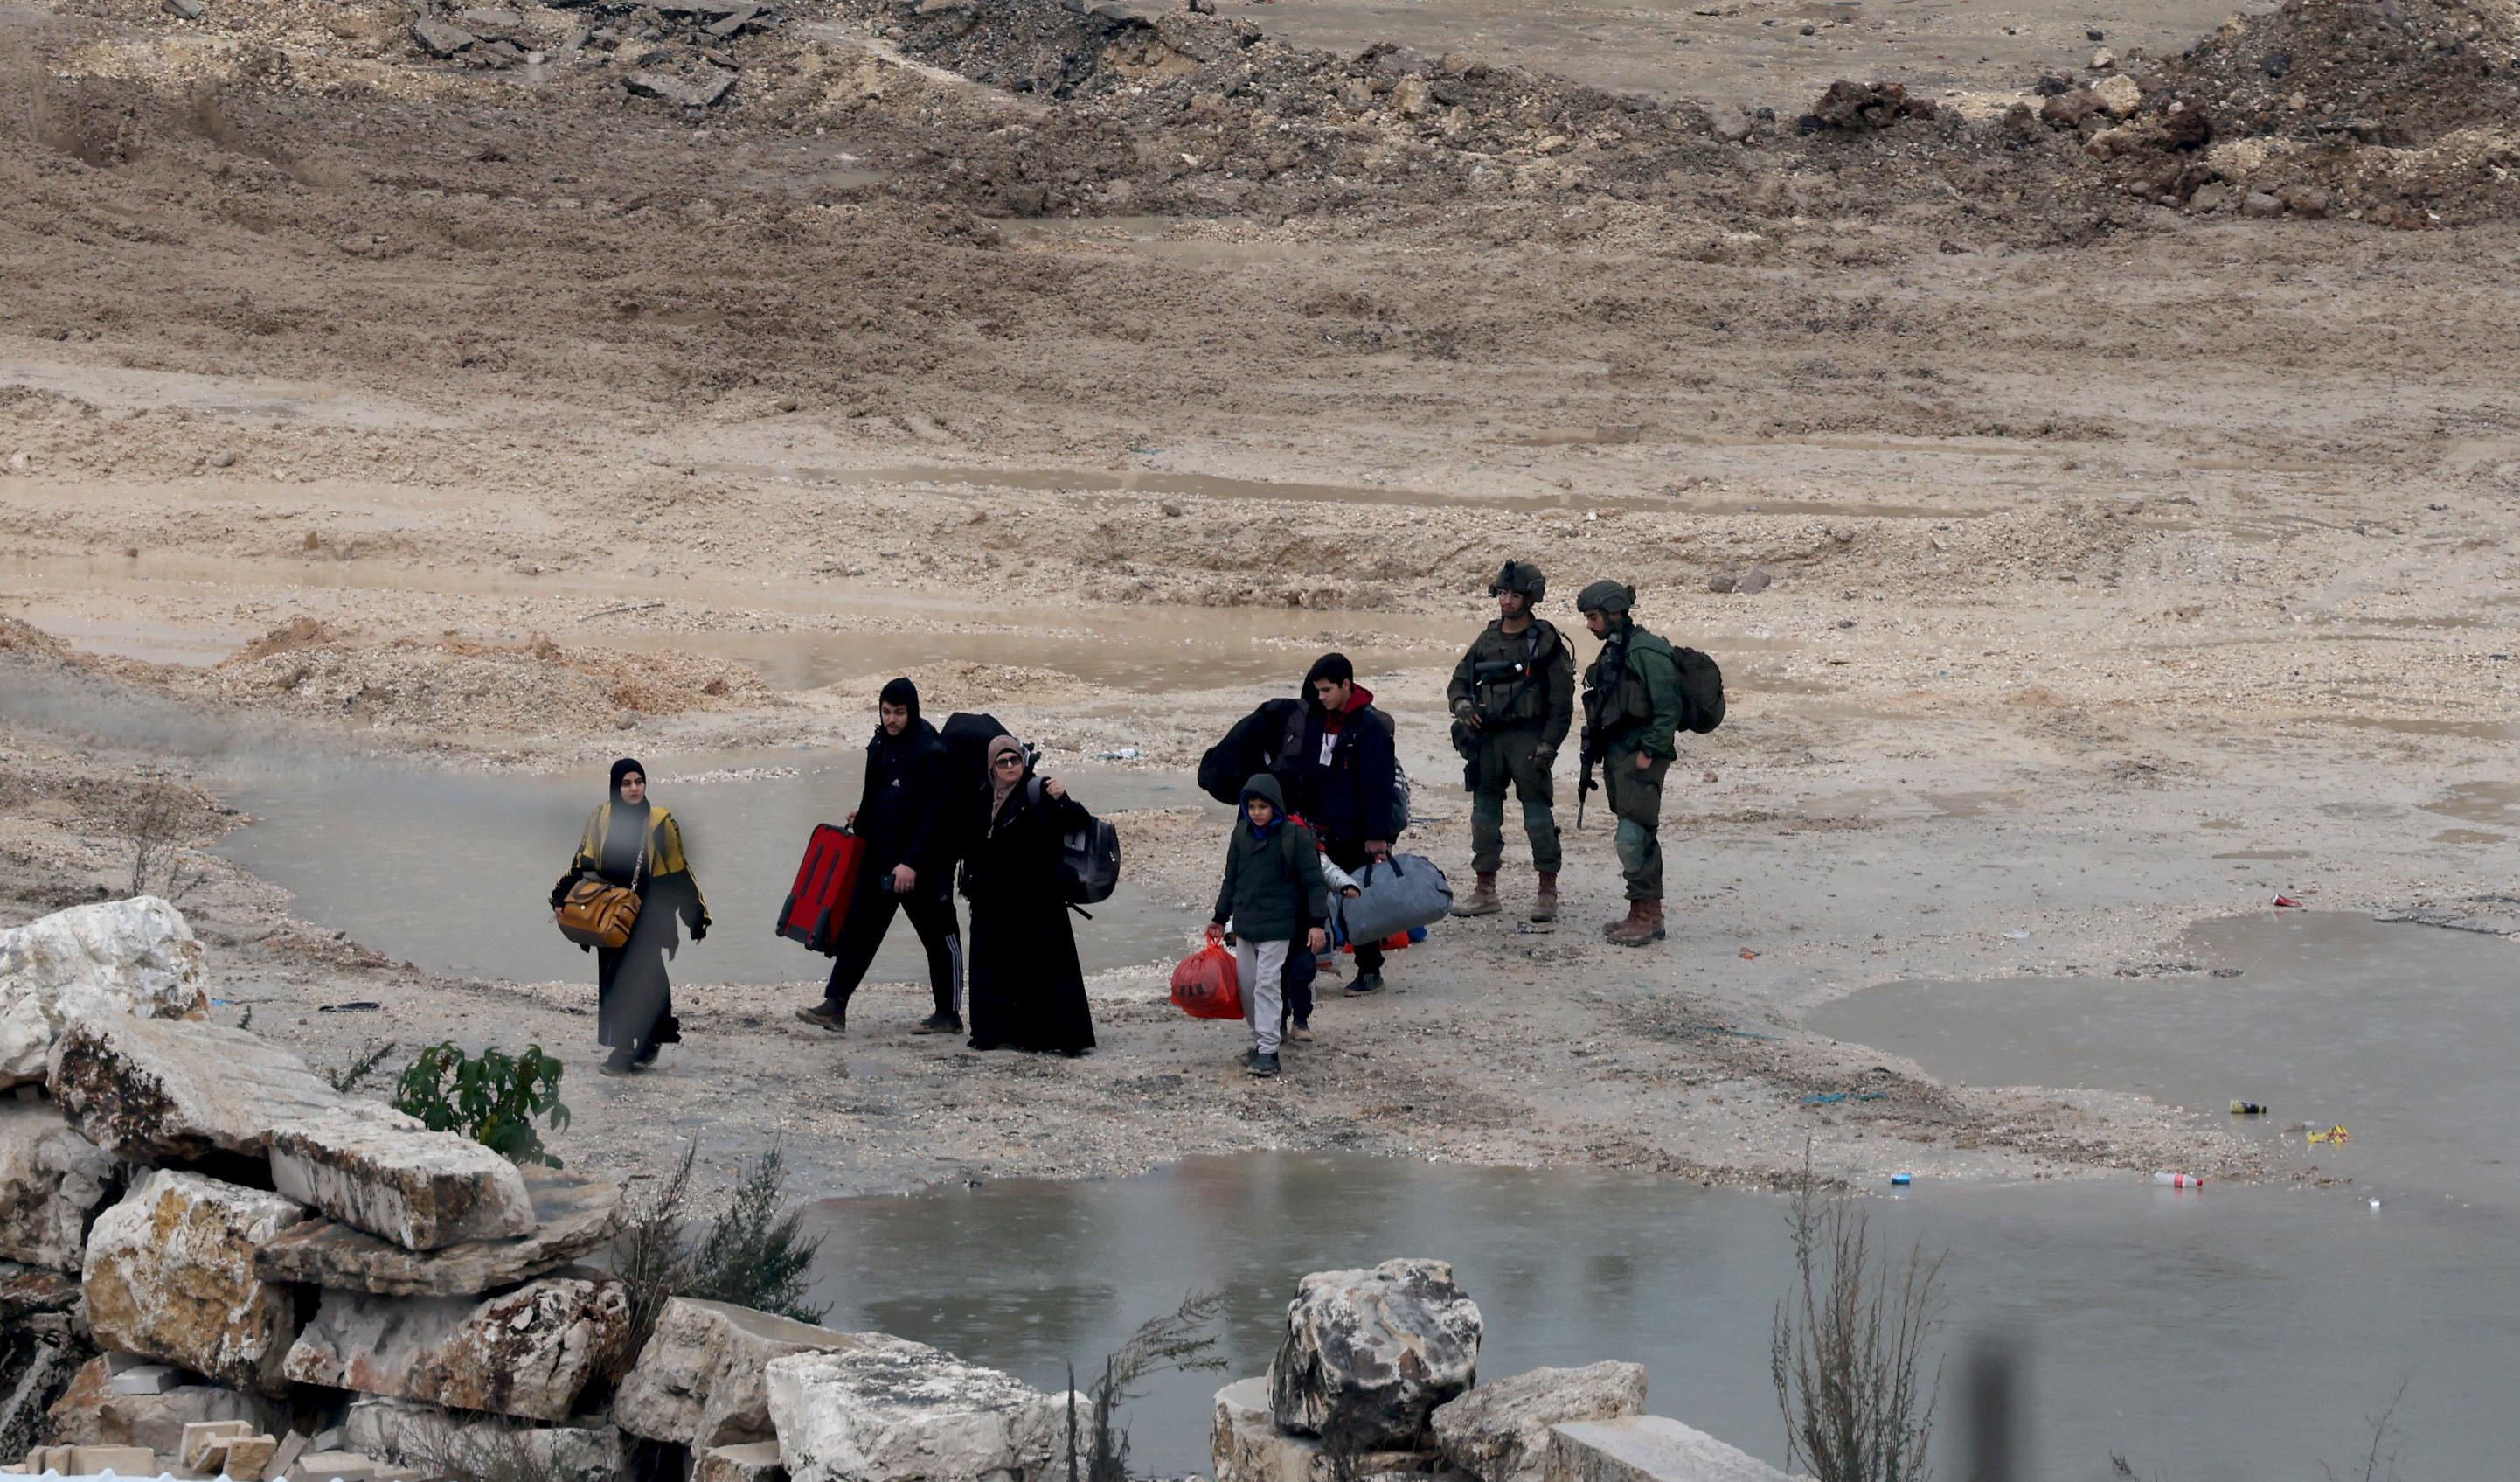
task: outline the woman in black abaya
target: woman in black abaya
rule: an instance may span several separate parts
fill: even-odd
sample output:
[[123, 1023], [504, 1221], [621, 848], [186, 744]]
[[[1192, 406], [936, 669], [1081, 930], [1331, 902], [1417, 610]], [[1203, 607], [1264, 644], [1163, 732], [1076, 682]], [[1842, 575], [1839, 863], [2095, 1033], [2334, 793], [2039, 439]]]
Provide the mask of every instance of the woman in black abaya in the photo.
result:
[[687, 924], [693, 941], [703, 940], [711, 920], [685, 857], [679, 826], [666, 810], [648, 803], [645, 769], [635, 758], [621, 758], [610, 769], [611, 798], [590, 817], [568, 871], [552, 891], [555, 916], [570, 887], [585, 874], [594, 873], [612, 885], [635, 889], [643, 901], [629, 939], [620, 949], [599, 949], [599, 1043], [612, 1052], [600, 1068], [606, 1075], [626, 1075], [654, 1061], [659, 1045], [680, 1042], [678, 1022], [672, 1012], [665, 960], [678, 948], [677, 919]]
[[1002, 735], [989, 745], [988, 820], [981, 837], [969, 842], [964, 891], [970, 901], [969, 1045], [974, 1050], [1009, 1048], [1080, 1055], [1095, 1046], [1095, 1038], [1066, 905], [1058, 876], [1062, 834], [1085, 826], [1091, 818], [1055, 778], [1032, 779], [1021, 743]]

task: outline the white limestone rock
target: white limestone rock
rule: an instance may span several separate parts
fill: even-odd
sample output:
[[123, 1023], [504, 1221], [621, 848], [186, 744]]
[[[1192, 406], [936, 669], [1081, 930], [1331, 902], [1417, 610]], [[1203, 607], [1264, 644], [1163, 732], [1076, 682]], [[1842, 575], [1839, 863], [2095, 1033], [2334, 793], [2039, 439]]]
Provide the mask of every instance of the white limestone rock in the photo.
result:
[[285, 1393], [282, 1366], [297, 1333], [294, 1295], [289, 1287], [260, 1279], [254, 1257], [259, 1244], [306, 1217], [303, 1208], [279, 1195], [190, 1173], [155, 1169], [119, 1202], [97, 1218], [86, 1246], [82, 1282], [90, 1325], [103, 1347], [161, 1360], [233, 1389], [265, 1394]]
[[701, 1450], [774, 1440], [765, 1373], [771, 1361], [797, 1353], [846, 1351], [860, 1346], [860, 1337], [730, 1304], [677, 1297], [665, 1303], [651, 1338], [616, 1393], [612, 1414], [617, 1424], [633, 1434]]
[[1419, 1448], [1430, 1412], [1473, 1386], [1483, 1323], [1478, 1308], [1455, 1283], [1448, 1262], [1405, 1257], [1366, 1269], [1305, 1275], [1287, 1310], [1287, 1330], [1269, 1372], [1273, 1413], [1280, 1428], [1363, 1450]]
[[533, 1165], [518, 1167], [538, 1222], [531, 1234], [508, 1238], [467, 1241], [428, 1251], [415, 1251], [333, 1220], [310, 1220], [283, 1234], [259, 1252], [258, 1267], [267, 1278], [385, 1295], [412, 1296], [460, 1296], [513, 1286], [569, 1264], [572, 1259], [608, 1241], [626, 1220], [620, 1183], [579, 1170]]
[[1642, 1365], [1607, 1361], [1577, 1369], [1544, 1368], [1478, 1386], [1433, 1411], [1430, 1427], [1444, 1458], [1455, 1468], [1484, 1482], [1540, 1482], [1552, 1427], [1564, 1422], [1613, 1419], [1644, 1413], [1647, 1373]]
[[1663, 1416], [1638, 1415], [1604, 1421], [1572, 1421], [1552, 1427], [1542, 1469], [1543, 1482], [1796, 1482], [1787, 1474], [1712, 1436]]
[[777, 1441], [770, 1441], [710, 1448], [696, 1454], [692, 1482], [788, 1482]]
[[326, 1289], [319, 1312], [287, 1355], [283, 1372], [292, 1380], [470, 1410], [552, 1420], [565, 1419], [599, 1365], [627, 1341], [629, 1319], [628, 1298], [619, 1282], [552, 1277], [494, 1297], [398, 1298]]
[[[1032, 1482], [1065, 1455], [1071, 1396], [1046, 1394], [1002, 1371], [971, 1366], [938, 1349], [897, 1338], [869, 1334], [859, 1348], [837, 1353], [796, 1354], [771, 1361], [767, 1370], [770, 1414], [791, 1482]], [[1090, 1400], [1072, 1396], [1079, 1427], [1090, 1427]]]
[[341, 1422], [339, 1445], [345, 1450], [435, 1475], [558, 1477], [565, 1482], [618, 1482], [628, 1474], [628, 1437], [612, 1426], [527, 1426], [500, 1417], [456, 1412], [431, 1404], [380, 1396], [364, 1396], [352, 1402]]
[[52, 1046], [68, 1018], [84, 1013], [176, 1018], [206, 1011], [206, 996], [202, 986], [202, 948], [179, 912], [162, 899], [143, 896], [71, 908], [0, 932], [0, 1090], [44, 1078]]
[[49, 1083], [71, 1125], [92, 1141], [126, 1159], [141, 1162], [192, 1162], [222, 1152], [261, 1155], [274, 1126], [349, 1108], [387, 1125], [421, 1125], [379, 1103], [350, 1101], [314, 1074], [299, 1058], [244, 1030], [210, 1024], [86, 1014], [69, 1021], [52, 1047]]
[[278, 1191], [350, 1226], [415, 1251], [429, 1251], [464, 1242], [518, 1236], [532, 1233], [538, 1224], [526, 1183], [517, 1166], [487, 1146], [455, 1133], [430, 1131], [413, 1118], [373, 1106], [339, 1108], [272, 1126], [267, 1141], [273, 1183]]
[[116, 1179], [113, 1159], [68, 1126], [61, 1111], [49, 1103], [0, 1100], [0, 1258], [56, 1271], [75, 1273], [81, 1269], [87, 1221]]

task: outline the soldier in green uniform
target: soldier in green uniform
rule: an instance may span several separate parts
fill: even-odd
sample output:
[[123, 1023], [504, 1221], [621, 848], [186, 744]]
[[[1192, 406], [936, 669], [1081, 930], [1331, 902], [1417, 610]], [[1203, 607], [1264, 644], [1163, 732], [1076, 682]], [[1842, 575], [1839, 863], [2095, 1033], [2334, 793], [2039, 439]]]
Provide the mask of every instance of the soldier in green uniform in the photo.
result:
[[1538, 879], [1531, 921], [1555, 920], [1561, 852], [1553, 812], [1553, 760], [1573, 722], [1574, 669], [1572, 647], [1552, 624], [1532, 614], [1545, 596], [1546, 576], [1530, 562], [1508, 561], [1490, 588], [1502, 615], [1478, 636], [1457, 667], [1448, 691], [1457, 746], [1468, 763], [1475, 891], [1452, 913], [1463, 917], [1493, 915], [1502, 909], [1496, 888], [1504, 845], [1504, 810], [1508, 785], [1517, 795]]
[[1682, 708], [1680, 662], [1670, 643], [1638, 627], [1631, 616], [1635, 588], [1604, 579], [1585, 588], [1577, 602], [1589, 630], [1604, 642], [1585, 675], [1584, 784], [1589, 789], [1593, 766], [1603, 766], [1609, 804], [1618, 821], [1615, 841], [1630, 903], [1629, 916], [1603, 927], [1612, 943], [1637, 947], [1664, 937], [1662, 860], [1657, 836], [1663, 783], [1674, 760]]

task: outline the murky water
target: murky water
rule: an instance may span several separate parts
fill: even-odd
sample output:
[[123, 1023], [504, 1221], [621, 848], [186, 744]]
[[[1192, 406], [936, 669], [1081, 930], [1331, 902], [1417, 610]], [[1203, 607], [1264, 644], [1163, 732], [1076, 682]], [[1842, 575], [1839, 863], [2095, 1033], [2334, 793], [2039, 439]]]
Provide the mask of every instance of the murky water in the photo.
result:
[[[222, 796], [257, 820], [224, 839], [218, 851], [295, 894], [294, 914], [323, 925], [349, 930], [365, 946], [434, 970], [522, 980], [592, 978], [592, 961], [559, 936], [548, 916], [548, 891], [567, 864], [587, 815], [607, 794], [603, 771], [556, 777], [511, 778], [346, 770], [278, 779], [248, 777], [219, 786]], [[864, 752], [852, 749], [687, 758], [645, 754], [657, 779], [652, 797], [675, 813], [716, 924], [706, 941], [684, 944], [669, 970], [679, 981], [781, 983], [827, 977], [830, 960], [775, 935], [772, 927], [813, 824], [840, 821], [859, 799]], [[1092, 908], [1095, 920], [1075, 921], [1080, 958], [1088, 973], [1177, 956], [1196, 914], [1126, 880], [1112, 899]], [[1077, 798], [1100, 811], [1191, 804], [1215, 808], [1189, 780], [1107, 768], [1064, 771]], [[869, 981], [925, 981], [916, 935], [897, 921], [870, 974]], [[748, 768], [796, 769], [794, 776], [680, 783], [674, 777]]]
[[[811, 1216], [826, 1239], [816, 1280], [835, 1325], [910, 1336], [1054, 1386], [1071, 1362], [1086, 1373], [1137, 1325], [1200, 1286], [1226, 1293], [1230, 1370], [1158, 1379], [1130, 1415], [1137, 1466], [1159, 1475], [1206, 1469], [1207, 1398], [1224, 1380], [1263, 1371], [1299, 1275], [1408, 1254], [1448, 1258], [1485, 1314], [1484, 1375], [1619, 1357], [1647, 1365], [1651, 1406], [1781, 1464], [1781, 1428], [1766, 1374], [1769, 1323], [1789, 1278], [1780, 1199], [1663, 1180], [1581, 1172], [1493, 1169], [1347, 1156], [1264, 1154], [1189, 1160], [1140, 1179], [1084, 1183], [1010, 1183], [818, 1204]], [[1995, 1326], [2029, 1343], [2030, 1475], [2065, 1482], [2102, 1482], [2111, 1449], [2193, 1482], [2314, 1476], [2322, 1458], [2342, 1469], [2367, 1437], [2357, 1420], [2406, 1380], [2407, 1476], [2506, 1475], [2507, 1387], [2520, 1351], [2520, 1237], [2509, 1220], [2441, 1202], [2369, 1212], [2358, 1196], [2272, 1188], [2175, 1191], [2128, 1177], [2068, 1188], [1926, 1188], [1875, 1207], [1880, 1230], [1948, 1250], [1949, 1338]], [[1945, 1475], [1960, 1475], [1957, 1423], [1948, 1424]]]
[[[2185, 975], [2138, 979], [2012, 978], [1982, 983], [1892, 983], [1817, 1010], [1806, 1022], [1821, 1033], [1908, 1055], [1938, 1076], [1974, 1085], [2084, 1086], [2137, 1091], [2198, 1111], [2224, 1115], [2234, 1099], [2268, 1105], [2272, 1114], [2240, 1124], [2282, 1143], [2294, 1167], [2308, 1160], [2385, 1200], [2465, 1201], [2520, 1215], [2520, 1148], [2510, 1137], [2520, 1118], [2520, 949], [2506, 939], [2334, 913], [2291, 912], [2206, 923], [2189, 932], [2172, 955], [2207, 967], [2241, 966], [2239, 976]], [[2352, 1142], [2314, 1148], [2285, 1126], [2348, 1127]]]

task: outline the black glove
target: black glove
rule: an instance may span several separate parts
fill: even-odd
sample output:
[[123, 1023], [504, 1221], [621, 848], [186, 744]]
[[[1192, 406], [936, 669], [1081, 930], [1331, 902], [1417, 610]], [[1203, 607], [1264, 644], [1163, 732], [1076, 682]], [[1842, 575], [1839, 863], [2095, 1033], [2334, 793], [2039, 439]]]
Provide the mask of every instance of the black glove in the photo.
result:
[[695, 943], [703, 940], [708, 932], [710, 922], [707, 918], [702, 918], [690, 923], [690, 937]]

